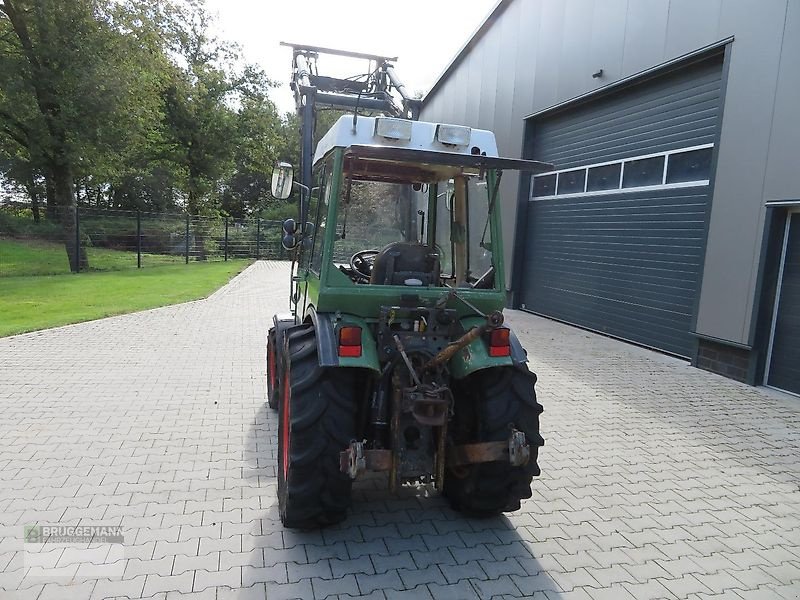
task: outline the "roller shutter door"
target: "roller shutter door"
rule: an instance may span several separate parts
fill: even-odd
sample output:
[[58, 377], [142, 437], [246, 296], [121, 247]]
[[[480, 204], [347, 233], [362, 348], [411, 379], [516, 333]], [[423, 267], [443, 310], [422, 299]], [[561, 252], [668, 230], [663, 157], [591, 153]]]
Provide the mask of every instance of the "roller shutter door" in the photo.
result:
[[776, 308], [775, 319], [767, 378], [767, 384], [800, 395], [800, 212], [791, 213], [787, 232], [782, 272]]
[[[558, 182], [537, 178], [528, 204], [521, 287], [518, 297], [524, 309], [683, 356], [691, 356], [694, 343], [690, 330], [704, 252], [706, 213], [709, 207], [710, 160], [720, 114], [721, 56], [715, 56], [534, 120], [528, 132], [526, 157], [553, 163], [560, 170]], [[705, 168], [705, 179], [691, 175]]]

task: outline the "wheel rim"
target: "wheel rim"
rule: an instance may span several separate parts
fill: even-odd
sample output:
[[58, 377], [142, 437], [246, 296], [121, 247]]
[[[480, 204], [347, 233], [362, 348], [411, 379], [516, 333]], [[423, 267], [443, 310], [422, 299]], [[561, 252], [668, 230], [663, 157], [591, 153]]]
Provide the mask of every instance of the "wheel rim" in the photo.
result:
[[268, 353], [268, 373], [270, 390], [271, 392], [275, 389], [276, 385], [276, 360], [274, 343], [271, 343]]
[[289, 454], [290, 432], [290, 383], [288, 369], [285, 376], [285, 378], [281, 410], [282, 431], [281, 435], [282, 451], [282, 468], [284, 481], [288, 482], [288, 470]]

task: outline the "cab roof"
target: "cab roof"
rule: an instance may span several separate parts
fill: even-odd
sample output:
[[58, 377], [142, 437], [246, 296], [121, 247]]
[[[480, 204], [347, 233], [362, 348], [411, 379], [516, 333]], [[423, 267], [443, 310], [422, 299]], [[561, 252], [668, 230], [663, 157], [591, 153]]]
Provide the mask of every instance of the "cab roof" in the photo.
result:
[[344, 149], [344, 172], [356, 179], [389, 181], [396, 182], [434, 182], [460, 175], [482, 175], [487, 169], [499, 169], [518, 170], [535, 174], [553, 170], [553, 165], [536, 161], [477, 155], [462, 155], [453, 153], [390, 147], [354, 145]]
[[[487, 156], [499, 156], [494, 135], [491, 131], [452, 125], [408, 120], [386, 117], [372, 117], [358, 116], [354, 128], [352, 115], [341, 116], [319, 142], [314, 157], [315, 164], [334, 148], [354, 146], [372, 146], [441, 152], [459, 155], [483, 154]], [[441, 127], [455, 128], [466, 134], [465, 139], [466, 143], [454, 144], [441, 143], [438, 133]], [[404, 129], [404, 134], [410, 129], [406, 139], [382, 135], [379, 126], [388, 125], [395, 125]]]
[[499, 157], [494, 134], [490, 131], [462, 126], [380, 117], [358, 117], [354, 125], [352, 115], [344, 115], [337, 121], [318, 143], [314, 158], [315, 164], [335, 148], [345, 148], [345, 171], [362, 178], [425, 181], [431, 181], [460, 174], [477, 174], [487, 169], [510, 169], [538, 173], [552, 170], [554, 166], [541, 162]]

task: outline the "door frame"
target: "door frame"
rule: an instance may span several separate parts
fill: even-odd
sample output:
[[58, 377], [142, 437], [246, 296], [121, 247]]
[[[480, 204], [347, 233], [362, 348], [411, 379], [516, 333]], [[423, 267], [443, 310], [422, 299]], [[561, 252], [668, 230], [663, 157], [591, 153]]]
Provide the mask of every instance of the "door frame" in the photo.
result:
[[775, 295], [773, 306], [772, 316], [763, 381], [763, 386], [800, 397], [800, 394], [769, 385], [769, 377], [771, 368], [772, 356], [775, 332], [780, 304], [780, 300], [789, 238], [793, 216], [800, 214], [800, 207], [793, 206], [788, 209], [786, 216], [777, 282]]

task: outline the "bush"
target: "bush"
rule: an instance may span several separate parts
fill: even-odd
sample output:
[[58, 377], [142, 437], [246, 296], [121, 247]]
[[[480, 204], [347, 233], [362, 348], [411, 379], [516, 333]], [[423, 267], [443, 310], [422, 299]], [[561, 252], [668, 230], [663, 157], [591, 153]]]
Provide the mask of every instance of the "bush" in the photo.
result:
[[27, 238], [39, 239], [51, 241], [59, 241], [62, 237], [62, 227], [60, 223], [43, 219], [36, 223], [29, 211], [27, 216], [23, 213], [15, 214], [6, 210], [0, 210], [0, 236], [6, 237]]

